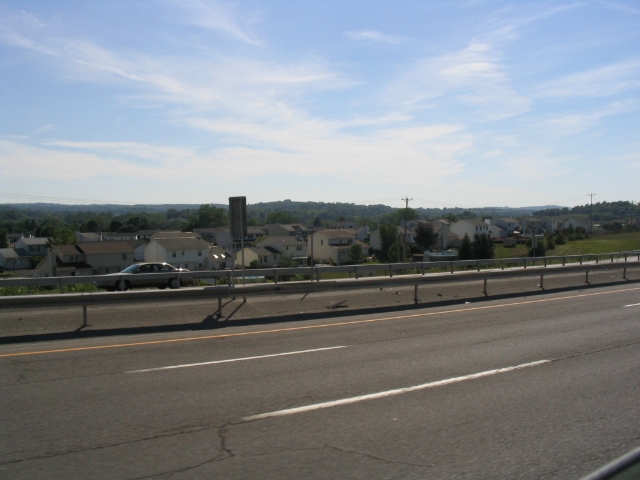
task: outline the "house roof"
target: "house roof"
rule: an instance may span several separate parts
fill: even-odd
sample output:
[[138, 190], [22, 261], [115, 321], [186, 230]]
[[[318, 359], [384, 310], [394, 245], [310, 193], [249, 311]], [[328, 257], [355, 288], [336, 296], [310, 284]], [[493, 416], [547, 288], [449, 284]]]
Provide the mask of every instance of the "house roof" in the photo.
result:
[[161, 231], [157, 232], [150, 237], [152, 239], [157, 239], [178, 238], [201, 238], [201, 235], [197, 233], [176, 231]]
[[13, 258], [11, 259], [29, 258], [27, 257], [21, 256], [19, 253], [12, 248], [3, 248], [1, 249], [0, 250], [0, 256], [6, 259]]
[[332, 239], [336, 239], [347, 238], [354, 239], [355, 235], [351, 232], [344, 230], [338, 230], [327, 229], [316, 232], [315, 234], [321, 235], [327, 238]]
[[53, 248], [62, 255], [75, 255], [83, 252], [75, 245], [57, 245]]
[[22, 241], [25, 245], [34, 246], [45, 245], [48, 243], [49, 239], [46, 237], [22, 237], [22, 238], [18, 240]]
[[97, 254], [126, 253], [132, 253], [134, 249], [128, 241], [105, 241], [101, 242], [83, 242], [75, 245], [80, 251], [88, 255]]
[[168, 250], [204, 250], [211, 246], [211, 244], [201, 238], [189, 237], [174, 237], [172, 238], [165, 238], [155, 239], [156, 242], [164, 248]]
[[[289, 246], [306, 245], [307, 242], [294, 236], [280, 236], [276, 237], [268, 237], [262, 241], [273, 244], [274, 242], [279, 245]], [[259, 245], [263, 245], [261, 241]]]

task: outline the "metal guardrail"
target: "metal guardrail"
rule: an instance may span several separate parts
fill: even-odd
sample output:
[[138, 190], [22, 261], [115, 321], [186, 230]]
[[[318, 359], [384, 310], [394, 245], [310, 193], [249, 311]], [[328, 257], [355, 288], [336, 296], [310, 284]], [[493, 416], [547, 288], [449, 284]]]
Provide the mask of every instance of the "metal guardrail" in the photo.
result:
[[[150, 279], [165, 278], [192, 279], [213, 280], [216, 286], [218, 282], [231, 286], [236, 286], [246, 280], [258, 277], [266, 282], [267, 278], [275, 282], [290, 281], [291, 277], [305, 277], [309, 280], [321, 281], [324, 274], [347, 273], [355, 279], [374, 276], [386, 276], [391, 277], [418, 273], [422, 275], [435, 271], [447, 271], [453, 274], [458, 271], [467, 271], [471, 268], [481, 271], [488, 268], [500, 269], [545, 267], [623, 262], [627, 264], [635, 259], [640, 262], [640, 250], [603, 254], [495, 259], [451, 261], [440, 261], [382, 264], [360, 264], [344, 266], [326, 266], [279, 268], [241, 269], [231, 270], [136, 274], [136, 279]], [[65, 293], [64, 286], [82, 284], [92, 284], [108, 278], [115, 284], [116, 280], [127, 279], [126, 275], [121, 276], [111, 275], [14, 278], [0, 280], [0, 287], [39, 286], [57, 286], [61, 293]]]
[[[9, 296], [0, 297], [0, 308], [13, 308], [62, 307], [81, 306], [83, 310], [84, 324], [87, 325], [87, 306], [123, 303], [156, 302], [201, 299], [218, 300], [218, 316], [222, 316], [222, 299], [232, 297], [243, 297], [260, 295], [295, 294], [337, 290], [377, 288], [388, 286], [415, 286], [415, 302], [418, 303], [418, 286], [435, 283], [482, 280], [484, 287], [483, 294], [488, 295], [487, 285], [489, 280], [520, 277], [540, 277], [537, 286], [544, 290], [544, 276], [571, 273], [585, 273], [585, 283], [589, 284], [589, 272], [614, 269], [623, 271], [623, 279], [627, 280], [627, 269], [640, 267], [640, 251], [616, 254], [563, 257], [547, 257], [519, 259], [443, 262], [430, 262], [407, 264], [361, 265], [346, 267], [302, 267], [287, 269], [271, 269], [213, 272], [188, 272], [168, 274], [145, 274], [144, 276], [164, 275], [168, 278], [190, 276], [194, 278], [206, 278], [214, 274], [214, 278], [224, 278], [231, 283], [226, 285], [170, 290], [134, 290], [123, 292], [107, 292]], [[64, 277], [0, 280], [0, 287], [7, 285], [59, 285], [62, 291], [65, 285], [91, 283], [105, 276], [89, 276], [85, 277]], [[233, 284], [233, 279], [241, 275], [268, 274], [271, 270], [276, 282], [244, 285]], [[349, 278], [319, 281], [322, 272], [350, 271], [354, 273], [355, 278]], [[300, 275], [309, 275], [308, 281], [277, 282], [277, 276]], [[426, 275], [426, 270], [431, 268], [444, 269], [444, 272]], [[389, 276], [364, 276], [379, 271], [385, 271]], [[411, 274], [398, 275], [401, 270]], [[522, 265], [514, 268], [511, 262]], [[495, 267], [492, 269], [482, 269], [482, 267]]]

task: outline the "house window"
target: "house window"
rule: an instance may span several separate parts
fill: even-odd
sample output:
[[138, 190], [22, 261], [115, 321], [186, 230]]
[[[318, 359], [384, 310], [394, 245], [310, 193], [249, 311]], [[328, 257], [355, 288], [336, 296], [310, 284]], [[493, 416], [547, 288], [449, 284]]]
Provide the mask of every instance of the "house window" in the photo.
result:
[[177, 253], [175, 252], [176, 251], [172, 252], [172, 257], [175, 258], [177, 257]]

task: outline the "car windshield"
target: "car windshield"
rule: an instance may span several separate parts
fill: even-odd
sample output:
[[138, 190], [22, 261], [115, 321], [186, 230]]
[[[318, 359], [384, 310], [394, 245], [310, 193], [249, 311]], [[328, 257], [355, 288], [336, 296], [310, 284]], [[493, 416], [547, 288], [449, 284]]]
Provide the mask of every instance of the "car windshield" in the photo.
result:
[[121, 273], [135, 273], [138, 271], [139, 267], [140, 266], [133, 264], [135, 265], [130, 265], [130, 266], [121, 271]]

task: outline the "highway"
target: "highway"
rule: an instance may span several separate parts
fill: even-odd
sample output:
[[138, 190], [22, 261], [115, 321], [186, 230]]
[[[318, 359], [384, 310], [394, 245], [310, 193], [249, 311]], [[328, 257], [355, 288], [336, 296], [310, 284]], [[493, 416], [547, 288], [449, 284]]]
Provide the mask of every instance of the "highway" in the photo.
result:
[[0, 423], [1, 427], [0, 479], [279, 479], [578, 479], [640, 444], [640, 285], [630, 283], [471, 303], [381, 313], [202, 330], [0, 345]]

